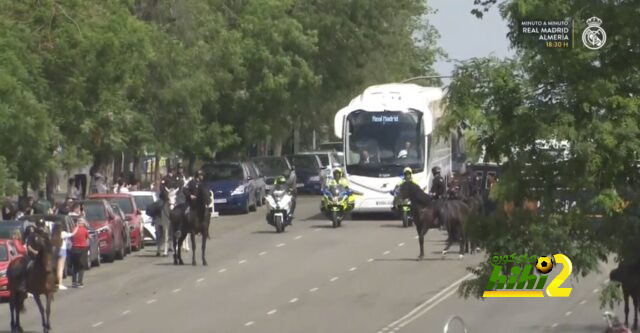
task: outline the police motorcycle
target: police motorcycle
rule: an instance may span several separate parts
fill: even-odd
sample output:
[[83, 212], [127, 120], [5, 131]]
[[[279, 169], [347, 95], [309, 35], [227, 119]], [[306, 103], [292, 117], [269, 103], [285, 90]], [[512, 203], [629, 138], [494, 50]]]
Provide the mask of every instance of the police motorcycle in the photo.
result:
[[394, 197], [393, 202], [393, 209], [397, 214], [401, 216], [402, 220], [402, 227], [406, 228], [413, 225], [413, 217], [411, 213], [411, 201], [407, 198], [403, 199], [399, 197], [399, 183], [391, 193]]
[[351, 209], [349, 205], [349, 197], [355, 193], [341, 185], [331, 185], [323, 188], [321, 210], [330, 221], [331, 219], [333, 228], [341, 227], [341, 222]]
[[280, 177], [276, 180], [276, 184], [271, 192], [266, 196], [267, 206], [267, 212], [266, 219], [269, 224], [275, 227], [277, 232], [280, 233], [284, 231], [286, 227], [292, 224], [293, 215], [292, 212], [293, 205], [295, 204], [295, 198], [285, 185], [286, 180], [282, 177]]

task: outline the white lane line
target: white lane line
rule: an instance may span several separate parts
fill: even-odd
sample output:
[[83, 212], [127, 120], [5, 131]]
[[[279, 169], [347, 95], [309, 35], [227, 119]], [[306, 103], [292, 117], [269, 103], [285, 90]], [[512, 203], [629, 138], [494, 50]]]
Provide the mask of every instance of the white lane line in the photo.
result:
[[578, 304], [582, 305], [586, 303], [588, 301], [584, 300], [583, 300]]
[[565, 314], [565, 316], [569, 316], [573, 313], [571, 311], [567, 311]]
[[298, 301], [300, 299], [296, 298], [294, 298], [290, 300], [289, 303], [294, 303]]
[[202, 278], [200, 278], [195, 282], [199, 283], [204, 281], [206, 279]]
[[157, 301], [156, 299], [152, 299], [150, 300], [149, 300], [145, 303], [147, 304], [151, 304]]
[[302, 238], [302, 236], [298, 235], [300, 236], [297, 236], [293, 239], [297, 240]]
[[174, 293], [177, 293], [181, 291], [181, 288], [177, 288], [171, 291]]
[[600, 290], [597, 288], [596, 287], [593, 291], [594, 294], [598, 292]]
[[259, 255], [260, 256], [266, 255], [268, 252], [264, 251], [262, 252], [260, 252]]
[[452, 295], [456, 293], [457, 293], [457, 289], [454, 288], [449, 292], [441, 298], [436, 301], [426, 308], [408, 320], [399, 325], [395, 330], [397, 331], [398, 329], [403, 327], [409, 324], [424, 314], [429, 311], [440, 303], [445, 300]]
[[394, 322], [388, 325], [387, 328], [395, 326], [399, 323], [409, 318], [419, 312], [424, 307], [435, 301], [450, 290], [456, 287], [465, 280], [470, 278], [474, 276], [472, 272], [467, 274], [447, 287], [442, 290], [438, 293], [415, 308], [407, 314]]
[[316, 287], [313, 288], [312, 288], [308, 291], [313, 292], [315, 292], [320, 289]]
[[384, 255], [388, 255], [390, 252], [391, 251], [386, 251], [382, 254]]
[[558, 323], [555, 323], [551, 325], [551, 328], [554, 328], [558, 326]]
[[416, 235], [414, 238], [414, 239], [418, 239], [420, 237]]
[[285, 245], [287, 244], [283, 243], [281, 243], [275, 246], [279, 248], [280, 247], [286, 246]]
[[126, 315], [132, 312], [130, 310], [126, 310], [122, 312], [122, 315]]
[[314, 228], [314, 232], [320, 231], [321, 229], [320, 228], [316, 228], [315, 230]]
[[366, 261], [368, 262], [372, 262], [375, 260], [372, 258], [370, 258]]
[[251, 326], [255, 323], [252, 321], [250, 321], [244, 324], [246, 325], [243, 326], [249, 327], [247, 326]]
[[245, 259], [241, 260], [237, 263], [239, 264], [243, 264], [247, 262], [247, 260], [243, 260]]
[[405, 245], [405, 243], [403, 242], [401, 243], [400, 244], [399, 242], [398, 247], [401, 247]]
[[226, 270], [228, 269], [225, 268], [221, 269], [217, 272], [222, 273], [226, 272]]
[[351, 272], [355, 271], [357, 268], [358, 267], [352, 267], [348, 270]]
[[330, 279], [330, 282], [334, 282], [339, 279], [338, 278], [338, 277], [334, 277]]
[[98, 322], [94, 324], [93, 323], [92, 327], [95, 328], [103, 324], [103, 322]]
[[277, 309], [274, 309], [272, 310], [268, 312], [267, 311], [267, 315], [272, 315], [276, 313], [277, 311]]

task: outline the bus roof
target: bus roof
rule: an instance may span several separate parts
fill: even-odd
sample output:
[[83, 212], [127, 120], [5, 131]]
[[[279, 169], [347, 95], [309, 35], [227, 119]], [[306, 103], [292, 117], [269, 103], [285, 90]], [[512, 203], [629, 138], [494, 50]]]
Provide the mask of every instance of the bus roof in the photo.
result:
[[[347, 106], [338, 111], [334, 119], [334, 132], [337, 137], [342, 138], [342, 128], [345, 117], [353, 111], [362, 110], [372, 112], [395, 111], [402, 111], [412, 109], [423, 112], [440, 112], [440, 110], [431, 110], [430, 104], [442, 99], [444, 95], [442, 88], [430, 87], [425, 87], [414, 84], [398, 83], [391, 83], [389, 84], [376, 85], [366, 88], [363, 93], [354, 98]], [[439, 117], [438, 113], [435, 117]]]

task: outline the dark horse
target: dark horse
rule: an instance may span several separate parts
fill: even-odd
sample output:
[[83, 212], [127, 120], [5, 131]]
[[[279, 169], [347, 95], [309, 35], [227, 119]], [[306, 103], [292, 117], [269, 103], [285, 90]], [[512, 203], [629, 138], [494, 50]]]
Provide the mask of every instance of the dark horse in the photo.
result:
[[460, 241], [460, 258], [462, 258], [465, 248], [466, 240], [463, 225], [466, 221], [470, 213], [469, 206], [460, 200], [447, 200], [439, 205], [417, 185], [411, 182], [405, 182], [400, 186], [399, 193], [400, 197], [404, 199], [410, 199], [412, 216], [415, 223], [419, 239], [420, 251], [419, 260], [424, 259], [424, 237], [428, 230], [434, 228], [439, 228], [441, 223], [445, 223], [450, 234], [446, 247], [443, 251], [444, 256], [455, 239]]
[[[54, 247], [51, 240], [46, 232], [38, 230], [32, 237], [32, 241], [31, 247], [38, 252], [28, 273], [24, 275], [25, 258], [20, 258], [12, 261], [7, 268], [8, 286], [11, 295], [9, 301], [11, 317], [11, 328], [12, 332], [22, 332], [23, 330], [20, 324], [20, 312], [24, 312], [24, 302], [29, 292], [33, 295], [40, 312], [42, 319], [43, 329], [45, 333], [51, 329], [50, 320], [51, 305], [56, 287], [56, 279], [54, 257]], [[27, 293], [20, 291], [20, 284], [26, 278], [26, 287]], [[40, 297], [43, 293], [45, 295], [46, 303], [46, 308], [42, 303]]]
[[211, 192], [204, 189], [203, 185], [199, 187], [193, 207], [189, 207], [186, 203], [181, 204], [174, 207], [170, 214], [171, 228], [173, 235], [173, 240], [172, 245], [174, 256], [174, 265], [178, 264], [183, 265], [184, 263], [181, 257], [181, 253], [182, 245], [188, 234], [190, 238], [192, 250], [192, 265], [196, 265], [195, 251], [196, 247], [195, 242], [195, 234], [201, 234], [202, 238], [202, 243], [201, 247], [202, 253], [202, 262], [206, 267], [207, 263], [205, 256], [206, 244], [207, 239], [210, 239], [209, 230], [211, 211], [208, 206], [211, 204]]
[[455, 193], [456, 199], [462, 200], [469, 207], [470, 215], [463, 227], [465, 231], [466, 239], [466, 245], [465, 243], [466, 250], [465, 252], [473, 254], [477, 248], [472, 239], [468, 235], [466, 225], [470, 220], [472, 218], [479, 218], [485, 215], [485, 202], [480, 190], [479, 182], [474, 175], [469, 176], [466, 174], [462, 174], [458, 182], [457, 190]]
[[610, 276], [610, 280], [621, 283], [624, 301], [625, 321], [625, 325], [628, 326], [629, 309], [628, 298], [631, 297], [634, 307], [634, 319], [633, 330], [638, 329], [638, 312], [640, 312], [639, 306], [640, 298], [640, 263], [630, 266], [624, 265], [621, 263], [617, 268], [611, 271]]

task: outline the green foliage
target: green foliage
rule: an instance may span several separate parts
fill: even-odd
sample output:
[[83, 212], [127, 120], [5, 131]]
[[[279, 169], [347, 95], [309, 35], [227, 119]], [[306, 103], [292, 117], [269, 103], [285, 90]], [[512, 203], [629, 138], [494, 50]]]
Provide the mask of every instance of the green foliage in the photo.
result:
[[[456, 69], [447, 102], [444, 129], [454, 128], [463, 121], [471, 126], [471, 137], [476, 144], [485, 145], [489, 160], [503, 161], [501, 180], [491, 193], [498, 206], [498, 212], [483, 220], [476, 221], [469, 227], [470, 233], [488, 253], [498, 252], [507, 253], [522, 251], [539, 254], [563, 253], [573, 261], [574, 272], [583, 276], [598, 269], [598, 261], [606, 261], [612, 252], [618, 260], [635, 261], [639, 259], [640, 220], [638, 214], [638, 153], [640, 149], [640, 81], [638, 77], [640, 43], [634, 38], [640, 31], [631, 13], [638, 10], [637, 2], [614, 3], [509, 0], [500, 2], [499, 7], [511, 30], [508, 36], [517, 51], [516, 59], [501, 60], [493, 58], [473, 59], [460, 64]], [[591, 51], [576, 42], [576, 48], [569, 50], [546, 49], [542, 44], [518, 33], [517, 28], [520, 20], [545, 18], [555, 20], [570, 17], [575, 18], [577, 31], [582, 31], [585, 19], [597, 12], [611, 38], [601, 50]], [[537, 139], [567, 140], [571, 146], [568, 161], [559, 162], [546, 151], [533, 148]], [[478, 297], [486, 277], [482, 273], [472, 282], [465, 284], [462, 295]], [[539, 211], [534, 214], [519, 205], [526, 198], [533, 198], [542, 202]], [[502, 211], [503, 202], [514, 201], [518, 206], [510, 217]], [[483, 9], [499, 2], [495, 1], [475, 1]], [[568, 194], [576, 204], [569, 208], [563, 204]], [[602, 295], [606, 301], [615, 295], [610, 291]]]

